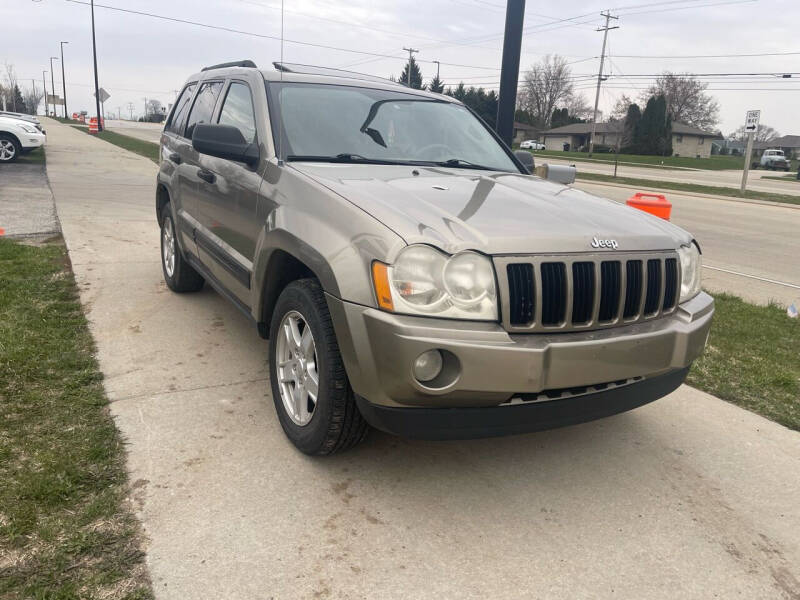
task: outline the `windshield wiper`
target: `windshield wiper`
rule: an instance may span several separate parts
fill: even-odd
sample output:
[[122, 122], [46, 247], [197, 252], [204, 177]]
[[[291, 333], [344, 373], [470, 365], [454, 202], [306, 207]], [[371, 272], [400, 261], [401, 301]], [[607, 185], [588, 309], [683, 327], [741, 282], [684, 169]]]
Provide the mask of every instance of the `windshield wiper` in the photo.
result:
[[287, 161], [298, 161], [321, 162], [364, 164], [387, 164], [385, 165], [402, 164], [397, 161], [386, 160], [374, 158], [368, 158], [358, 154], [350, 153], [340, 153], [334, 156], [322, 155], [288, 155], [286, 158]]
[[462, 159], [455, 158], [444, 161], [436, 161], [434, 162], [437, 166], [463, 168], [483, 170], [502, 171], [503, 169], [478, 164]]

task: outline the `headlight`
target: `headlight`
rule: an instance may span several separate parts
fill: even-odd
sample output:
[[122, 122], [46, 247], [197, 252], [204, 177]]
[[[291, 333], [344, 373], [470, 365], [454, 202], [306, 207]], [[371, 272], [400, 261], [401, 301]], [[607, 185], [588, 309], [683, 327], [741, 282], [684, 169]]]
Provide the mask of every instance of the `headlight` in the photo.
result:
[[29, 125], [23, 124], [19, 125], [19, 127], [25, 131], [29, 133], [36, 133], [39, 131], [34, 127]]
[[476, 320], [497, 320], [498, 316], [494, 268], [490, 258], [472, 251], [462, 252], [451, 257], [427, 245], [412, 245], [402, 250], [393, 266], [377, 262], [373, 263], [373, 279], [380, 308], [401, 313]]
[[682, 303], [696, 296], [701, 291], [701, 281], [702, 261], [700, 253], [696, 244], [693, 242], [688, 246], [679, 247], [678, 252], [681, 265], [681, 290], [679, 303]]

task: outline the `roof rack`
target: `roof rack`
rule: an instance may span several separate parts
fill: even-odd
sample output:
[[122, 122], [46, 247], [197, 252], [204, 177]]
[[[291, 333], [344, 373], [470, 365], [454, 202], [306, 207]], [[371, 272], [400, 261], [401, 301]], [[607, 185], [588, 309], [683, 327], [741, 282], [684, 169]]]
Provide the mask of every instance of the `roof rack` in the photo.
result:
[[218, 64], [206, 67], [201, 69], [201, 72], [203, 72], [216, 69], [232, 67], [236, 67], [257, 68], [256, 64], [251, 60], [246, 60], [236, 61]]
[[371, 75], [339, 69], [333, 68], [302, 64], [292, 63], [282, 63], [277, 61], [272, 63], [276, 69], [281, 72], [346, 78], [383, 83], [393, 83], [397, 85], [402, 85], [395, 81]]

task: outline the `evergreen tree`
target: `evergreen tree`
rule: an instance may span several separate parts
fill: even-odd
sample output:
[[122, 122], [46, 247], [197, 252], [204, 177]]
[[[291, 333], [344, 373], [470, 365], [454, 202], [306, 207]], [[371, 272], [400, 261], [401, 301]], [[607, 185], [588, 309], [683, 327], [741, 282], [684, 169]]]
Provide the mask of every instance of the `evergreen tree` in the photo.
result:
[[412, 56], [407, 63], [398, 79], [399, 82], [405, 85], [409, 85], [408, 83], [409, 79], [408, 74], [410, 66], [411, 72], [411, 76], [410, 87], [416, 89], [425, 89], [422, 83], [423, 79], [422, 74], [418, 64]]
[[14, 95], [12, 103], [14, 107], [14, 111], [20, 113], [28, 113], [21, 91], [18, 85], [14, 85], [13, 94]]
[[637, 154], [638, 150], [635, 145], [636, 136], [642, 116], [641, 110], [637, 103], [632, 103], [628, 106], [624, 121], [621, 144], [623, 153]]
[[442, 94], [444, 91], [444, 85], [437, 74], [430, 82], [428, 85], [428, 90], [432, 92]]
[[667, 106], [665, 97], [661, 95], [657, 97], [650, 97], [633, 136], [633, 145], [636, 153], [646, 155], [671, 155], [672, 151], [671, 134], [671, 120], [667, 114]]

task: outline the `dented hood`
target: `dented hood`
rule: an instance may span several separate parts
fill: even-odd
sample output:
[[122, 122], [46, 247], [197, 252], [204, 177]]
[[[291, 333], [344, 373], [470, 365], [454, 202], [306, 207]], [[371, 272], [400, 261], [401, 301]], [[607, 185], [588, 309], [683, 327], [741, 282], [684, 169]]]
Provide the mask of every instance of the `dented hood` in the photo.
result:
[[622, 204], [529, 175], [451, 168], [294, 162], [290, 165], [348, 200], [386, 225], [409, 243], [429, 243], [451, 253], [466, 249], [474, 249], [490, 254], [558, 253], [593, 251], [592, 240], [615, 240], [619, 251], [669, 250], [691, 241], [691, 235], [672, 224]]

